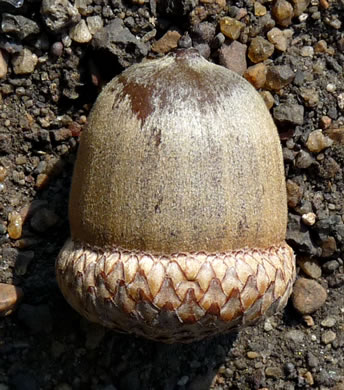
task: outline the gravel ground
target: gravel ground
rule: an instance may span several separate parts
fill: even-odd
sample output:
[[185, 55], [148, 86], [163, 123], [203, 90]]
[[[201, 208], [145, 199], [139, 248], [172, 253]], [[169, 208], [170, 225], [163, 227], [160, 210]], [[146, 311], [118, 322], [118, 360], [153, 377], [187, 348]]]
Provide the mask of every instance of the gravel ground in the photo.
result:
[[[262, 389], [344, 389], [344, 267], [343, 263], [344, 237], [344, 81], [344, 1], [310, 0], [243, 1], [229, 2], [222, 0], [135, 0], [126, 2], [119, 0], [13, 0], [12, 5], [2, 0], [0, 4], [1, 25], [0, 46], [0, 315], [0, 390], [71, 389], [131, 390], [140, 389]], [[54, 261], [68, 234], [67, 206], [70, 181], [79, 138], [91, 106], [103, 85], [122, 70], [146, 57], [158, 57], [175, 48], [195, 46], [203, 56], [243, 75], [259, 90], [271, 111], [279, 130], [284, 153], [289, 209], [288, 242], [297, 254], [298, 276], [293, 296], [284, 312], [238, 334], [227, 335], [188, 345], [165, 345], [114, 333], [84, 320], [68, 306], [58, 289], [54, 273]]]

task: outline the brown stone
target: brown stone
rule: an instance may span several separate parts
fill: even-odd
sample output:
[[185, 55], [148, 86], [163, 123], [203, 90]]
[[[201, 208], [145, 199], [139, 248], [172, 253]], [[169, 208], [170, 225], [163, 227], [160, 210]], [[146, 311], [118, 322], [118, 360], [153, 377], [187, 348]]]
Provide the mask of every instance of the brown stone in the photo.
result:
[[344, 127], [339, 127], [341, 128], [331, 128], [327, 130], [325, 134], [335, 142], [340, 144], [343, 145], [344, 143]]
[[266, 89], [278, 91], [292, 82], [295, 76], [295, 75], [291, 68], [287, 65], [279, 65], [275, 66], [273, 65], [268, 67], [267, 71], [265, 87]]
[[306, 145], [309, 150], [314, 153], [318, 153], [332, 145], [333, 141], [328, 137], [323, 134], [322, 130], [316, 130], [312, 132], [309, 135]]
[[10, 238], [12, 239], [16, 239], [21, 238], [23, 221], [20, 214], [18, 212], [12, 211], [14, 212], [9, 213], [8, 220], [9, 221], [8, 228], [8, 233]]
[[177, 48], [179, 39], [181, 38], [181, 34], [177, 31], [173, 30], [169, 30], [157, 41], [152, 45], [152, 51], [156, 52], [157, 53], [164, 54], [172, 50], [173, 49]]
[[267, 12], [266, 7], [259, 2], [260, 1], [255, 1], [254, 6], [254, 12], [255, 16], [264, 16]]
[[306, 256], [302, 256], [297, 258], [297, 263], [305, 274], [313, 279], [317, 279], [321, 277], [322, 273], [321, 266], [320, 268], [319, 264], [316, 259], [311, 258]]
[[267, 59], [273, 54], [274, 50], [274, 45], [259, 35], [258, 37], [253, 38], [249, 47], [248, 52], [248, 56], [250, 60], [254, 63], [258, 63], [263, 61]]
[[233, 41], [230, 45], [225, 45], [227, 44], [222, 45], [219, 51], [219, 60], [220, 64], [233, 71], [241, 75], [243, 75], [247, 68], [246, 56], [247, 46], [237, 41]]
[[264, 85], [266, 81], [266, 77], [267, 69], [264, 63], [259, 63], [257, 64], [249, 67], [246, 71], [244, 75], [245, 78], [257, 89], [262, 88]]
[[271, 93], [272, 92], [266, 91], [262, 91], [261, 90], [260, 95], [263, 99], [266, 105], [269, 110], [273, 107], [274, 103], [274, 99]]
[[300, 278], [295, 282], [292, 297], [293, 306], [302, 314], [310, 314], [314, 312], [320, 308], [325, 302], [327, 298], [327, 293], [325, 289], [316, 281], [304, 278]]
[[224, 17], [222, 18], [221, 18], [219, 23], [221, 32], [227, 37], [233, 40], [235, 40], [239, 38], [241, 32], [245, 26], [245, 24], [233, 18], [228, 17]]
[[272, 8], [272, 15], [278, 25], [285, 27], [289, 26], [291, 24], [293, 15], [293, 8], [291, 4], [288, 1], [284, 0], [277, 0], [274, 4]]
[[312, 0], [291, 0], [292, 4], [293, 4], [294, 14], [295, 17], [299, 16], [306, 10], [309, 5], [311, 1]]
[[276, 49], [282, 52], [286, 51], [288, 46], [288, 41], [284, 33], [279, 28], [275, 27], [274, 27], [267, 33], [267, 37], [269, 41], [270, 42], [274, 45], [275, 49]]
[[6, 316], [12, 313], [16, 308], [23, 296], [23, 292], [22, 289], [13, 285], [8, 284], [0, 283], [0, 316]]
[[330, 236], [325, 240], [323, 241], [321, 246], [322, 248], [322, 252], [321, 257], [329, 257], [333, 255], [337, 250], [337, 247], [335, 238], [331, 236]]
[[297, 206], [300, 201], [302, 197], [302, 190], [300, 186], [296, 183], [293, 181], [289, 179], [288, 181], [287, 179], [287, 192], [288, 206], [293, 208]]

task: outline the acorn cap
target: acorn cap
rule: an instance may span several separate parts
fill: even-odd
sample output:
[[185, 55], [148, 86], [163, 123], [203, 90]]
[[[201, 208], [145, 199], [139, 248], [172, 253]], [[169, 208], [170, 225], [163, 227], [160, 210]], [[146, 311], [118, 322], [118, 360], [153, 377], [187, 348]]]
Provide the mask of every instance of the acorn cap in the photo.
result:
[[259, 317], [284, 305], [289, 296], [295, 275], [294, 256], [291, 249], [284, 243], [287, 221], [287, 206], [282, 154], [276, 127], [261, 97], [247, 81], [231, 71], [208, 62], [193, 49], [178, 51], [163, 58], [134, 65], [110, 82], [99, 96], [90, 115], [88, 126], [82, 135], [72, 183], [69, 212], [72, 238], [61, 252], [57, 264], [58, 278], [62, 291], [73, 306], [90, 319], [114, 328], [169, 342], [190, 341], [256, 321]]

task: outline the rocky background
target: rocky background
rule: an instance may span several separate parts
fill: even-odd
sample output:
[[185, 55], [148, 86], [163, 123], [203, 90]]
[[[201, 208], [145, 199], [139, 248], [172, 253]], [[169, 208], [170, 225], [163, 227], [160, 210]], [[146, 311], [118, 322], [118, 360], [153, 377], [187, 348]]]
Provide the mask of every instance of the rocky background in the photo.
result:
[[[159, 0], [0, 0], [0, 315], [0, 390], [73, 389], [112, 390], [161, 389], [165, 390], [240, 389], [295, 389], [344, 390], [344, 385], [344, 196], [343, 172], [344, 168], [344, 0], [312, 0]], [[54, 261], [68, 234], [67, 205], [72, 170], [80, 134], [94, 100], [104, 84], [127, 67], [147, 57], [158, 57], [177, 47], [196, 47], [203, 56], [241, 74], [259, 90], [278, 126], [284, 153], [289, 209], [288, 241], [297, 254], [298, 278], [291, 301], [284, 312], [251, 329], [189, 345], [164, 345], [112, 332], [87, 322], [69, 307], [59, 292], [54, 275]]]

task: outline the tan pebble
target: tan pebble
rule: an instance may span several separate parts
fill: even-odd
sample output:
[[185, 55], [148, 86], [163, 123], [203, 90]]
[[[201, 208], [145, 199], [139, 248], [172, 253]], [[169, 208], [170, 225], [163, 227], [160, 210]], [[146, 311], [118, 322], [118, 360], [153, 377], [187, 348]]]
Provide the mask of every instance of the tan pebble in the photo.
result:
[[283, 27], [286, 27], [290, 25], [292, 21], [293, 13], [293, 8], [291, 4], [288, 1], [284, 0], [277, 0], [273, 6], [272, 9], [272, 13], [274, 20], [275, 18], [276, 23]]
[[178, 31], [172, 30], [170, 30], [165, 33], [161, 38], [152, 45], [152, 51], [156, 53], [159, 53], [164, 54], [172, 50], [173, 49], [177, 48], [180, 37], [181, 39], [181, 35]]
[[275, 27], [274, 27], [267, 33], [267, 37], [269, 41], [273, 44], [276, 49], [282, 52], [286, 51], [288, 46], [288, 40], [284, 33], [279, 28]]
[[327, 293], [325, 289], [316, 281], [304, 278], [299, 278], [294, 285], [294, 289], [292, 294], [292, 298], [293, 306], [302, 314], [310, 314], [314, 312], [320, 308], [325, 302], [327, 298]]
[[326, 130], [326, 135], [330, 137], [335, 142], [343, 145], [344, 143], [344, 127], [339, 127], [341, 128], [333, 128]]
[[314, 51], [317, 53], [326, 53], [327, 49], [327, 42], [325, 40], [321, 40], [317, 42], [314, 46]]
[[313, 317], [309, 315], [304, 315], [303, 318], [304, 321], [308, 327], [313, 327], [315, 325]]
[[260, 2], [256, 1], [255, 0], [254, 7], [254, 12], [255, 16], [264, 16], [267, 12], [266, 7], [261, 4]]
[[255, 359], [259, 357], [260, 355], [260, 354], [254, 351], [250, 351], [248, 352], [247, 353], [247, 357], [250, 359]]
[[335, 335], [337, 334], [330, 330], [327, 331], [326, 331], [321, 335], [321, 339], [322, 343], [326, 345], [331, 343], [335, 340], [337, 336]]
[[311, 372], [309, 371], [307, 371], [304, 375], [304, 377], [307, 383], [311, 386], [314, 384], [314, 380]]
[[0, 79], [6, 77], [8, 71], [7, 56], [5, 52], [0, 49]]
[[320, 6], [324, 9], [328, 9], [329, 7], [330, 6], [328, 1], [326, 0], [320, 0], [319, 2]]
[[244, 77], [257, 89], [261, 88], [265, 85], [266, 79], [267, 69], [264, 63], [259, 63], [257, 64], [249, 67], [244, 74]]
[[305, 274], [310, 277], [314, 279], [317, 279], [321, 277], [322, 273], [321, 267], [319, 265], [316, 259], [310, 258], [306, 256], [302, 256], [297, 258], [297, 263]]
[[250, 60], [254, 63], [262, 62], [263, 61], [267, 59], [273, 54], [274, 50], [274, 45], [259, 35], [258, 37], [253, 38], [249, 47], [248, 52], [248, 56]]
[[290, 1], [292, 2], [294, 10], [294, 16], [297, 17], [301, 15], [307, 8], [309, 5], [311, 1], [312, 0], [294, 0]]
[[7, 171], [6, 168], [2, 167], [1, 165], [0, 168], [0, 182], [3, 182], [5, 179], [7, 175]]
[[328, 137], [324, 136], [322, 130], [316, 130], [312, 132], [311, 132], [308, 138], [306, 145], [307, 147], [311, 152], [318, 153], [332, 145], [333, 141]]
[[12, 63], [14, 72], [16, 74], [28, 74], [33, 72], [38, 62], [38, 57], [28, 49], [24, 48], [21, 52], [14, 55], [12, 59]]
[[23, 293], [22, 289], [16, 286], [8, 284], [0, 283], [0, 316], [6, 316], [12, 313], [15, 309], [22, 298], [23, 297]]
[[92, 38], [92, 34], [90, 32], [84, 19], [83, 18], [80, 22], [71, 28], [69, 34], [72, 40], [78, 43], [85, 43], [89, 42]]
[[14, 212], [9, 213], [8, 219], [9, 223], [7, 228], [9, 236], [12, 239], [17, 239], [21, 237], [22, 233], [22, 229], [23, 221], [20, 214], [19, 213], [14, 211]]
[[324, 327], [329, 328], [333, 327], [336, 323], [336, 319], [333, 317], [326, 317], [325, 319], [321, 321], [321, 325]]
[[235, 40], [239, 38], [241, 32], [245, 26], [245, 24], [233, 18], [228, 17], [224, 17], [219, 20], [220, 28], [221, 32], [227, 37], [233, 40]]
[[310, 226], [314, 225], [314, 224], [316, 220], [316, 214], [312, 212], [308, 212], [310, 213], [303, 214], [302, 217], [302, 221], [305, 225]]
[[39, 174], [36, 179], [36, 183], [35, 184], [36, 188], [41, 189], [45, 188], [48, 183], [49, 179], [48, 175], [43, 173], [41, 174]]
[[263, 99], [266, 105], [269, 110], [273, 107], [274, 103], [274, 99], [270, 91], [262, 91], [261, 90], [260, 95]]
[[[322, 116], [320, 119], [320, 125], [322, 129], [327, 129], [331, 126], [332, 120], [330, 117], [326, 116]], [[344, 127], [343, 130], [344, 132]]]

